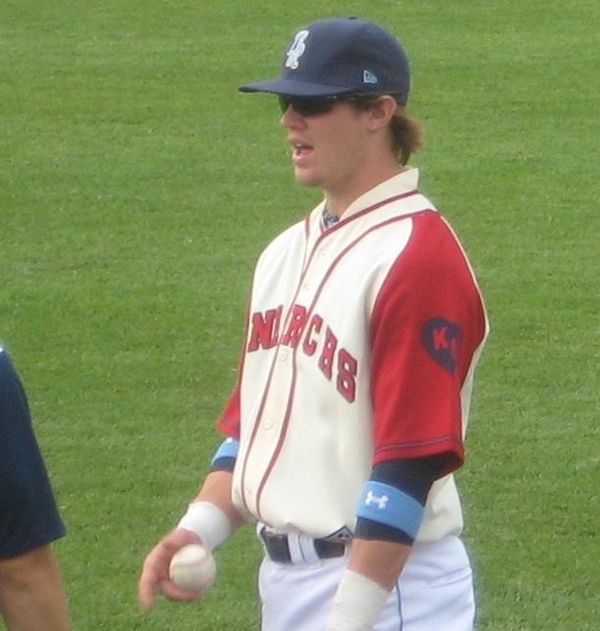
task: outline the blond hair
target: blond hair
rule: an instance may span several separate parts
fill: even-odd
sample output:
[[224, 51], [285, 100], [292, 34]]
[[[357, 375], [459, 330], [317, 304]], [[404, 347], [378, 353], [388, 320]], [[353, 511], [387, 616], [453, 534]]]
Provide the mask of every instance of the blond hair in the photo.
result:
[[[399, 104], [390, 121], [389, 126], [391, 141], [391, 148], [399, 164], [404, 165], [408, 163], [410, 156], [422, 146], [423, 128], [422, 123], [408, 114], [405, 107]], [[361, 95], [354, 100], [355, 107], [360, 110], [366, 110], [372, 108], [382, 95]]]
[[398, 161], [401, 165], [407, 165], [411, 155], [421, 147], [423, 140], [423, 126], [421, 122], [408, 115], [403, 106], [399, 106], [393, 116], [390, 122], [390, 128], [392, 140], [392, 147]]

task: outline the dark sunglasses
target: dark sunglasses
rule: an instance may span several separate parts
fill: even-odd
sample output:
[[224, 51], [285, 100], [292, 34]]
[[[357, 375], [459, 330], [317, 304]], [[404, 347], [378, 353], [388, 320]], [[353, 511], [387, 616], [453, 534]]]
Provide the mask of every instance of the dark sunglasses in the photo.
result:
[[300, 115], [307, 117], [325, 114], [331, 111], [337, 103], [354, 101], [359, 102], [374, 101], [378, 99], [380, 95], [373, 95], [358, 94], [354, 95], [346, 95], [318, 97], [299, 97], [280, 95], [279, 102], [282, 113], [285, 113], [290, 105]]

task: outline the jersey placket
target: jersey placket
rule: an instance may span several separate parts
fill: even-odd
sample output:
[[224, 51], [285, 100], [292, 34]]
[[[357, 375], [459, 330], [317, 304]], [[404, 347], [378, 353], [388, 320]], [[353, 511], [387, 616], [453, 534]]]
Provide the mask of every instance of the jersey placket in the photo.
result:
[[268, 463], [260, 475], [251, 475], [252, 481], [244, 482], [243, 495], [245, 506], [260, 519], [262, 519], [260, 504], [261, 496], [283, 448], [288, 425], [292, 413], [295, 381], [296, 381], [296, 357], [301, 336], [307, 321], [307, 317], [299, 328], [294, 328], [294, 306], [299, 305], [312, 305], [320, 288], [320, 281], [331, 262], [327, 256], [328, 246], [324, 243], [325, 239], [319, 237], [312, 244], [312, 248], [306, 258], [306, 263], [293, 296], [287, 308], [279, 341], [273, 357], [270, 374], [262, 404], [256, 420], [250, 446], [244, 464], [244, 479], [248, 480], [247, 475], [249, 468], [254, 470], [260, 467], [260, 463]]

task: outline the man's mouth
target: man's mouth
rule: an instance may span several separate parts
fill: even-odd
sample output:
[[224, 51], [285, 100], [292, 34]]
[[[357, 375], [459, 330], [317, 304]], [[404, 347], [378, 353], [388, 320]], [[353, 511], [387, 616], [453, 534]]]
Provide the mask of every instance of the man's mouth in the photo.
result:
[[301, 157], [306, 155], [313, 150], [312, 146], [299, 142], [292, 143], [293, 151], [295, 157]]

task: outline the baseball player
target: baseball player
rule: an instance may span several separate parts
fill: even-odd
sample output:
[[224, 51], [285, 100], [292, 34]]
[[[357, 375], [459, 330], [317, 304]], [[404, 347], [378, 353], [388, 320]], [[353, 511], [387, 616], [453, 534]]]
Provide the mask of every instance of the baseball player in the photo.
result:
[[57, 508], [44, 463], [33, 430], [26, 394], [20, 379], [7, 352], [0, 346], [0, 613], [9, 631], [67, 631], [70, 627], [67, 604], [61, 574], [51, 546], [52, 542], [65, 535], [65, 529]]
[[217, 427], [228, 437], [214, 455], [212, 471], [180, 522], [147, 556], [140, 581], [140, 602], [149, 609], [157, 591], [175, 600], [195, 600], [202, 594], [183, 592], [168, 580], [167, 567], [173, 552], [186, 543], [199, 541], [212, 550], [244, 522], [254, 523], [265, 552], [259, 575], [263, 631], [432, 631], [465, 631], [473, 627], [474, 603], [471, 566], [460, 537], [463, 521], [453, 473], [462, 463], [474, 369], [489, 329], [485, 309], [472, 269], [452, 229], [418, 188], [418, 171], [407, 164], [420, 142], [419, 125], [405, 112], [411, 84], [406, 52], [394, 36], [368, 20], [349, 18], [319, 20], [298, 31], [287, 47], [280, 77], [242, 86], [241, 91], [277, 94], [296, 181], [323, 190], [323, 201], [300, 222], [279, 235], [261, 254], [255, 270], [239, 378]]

